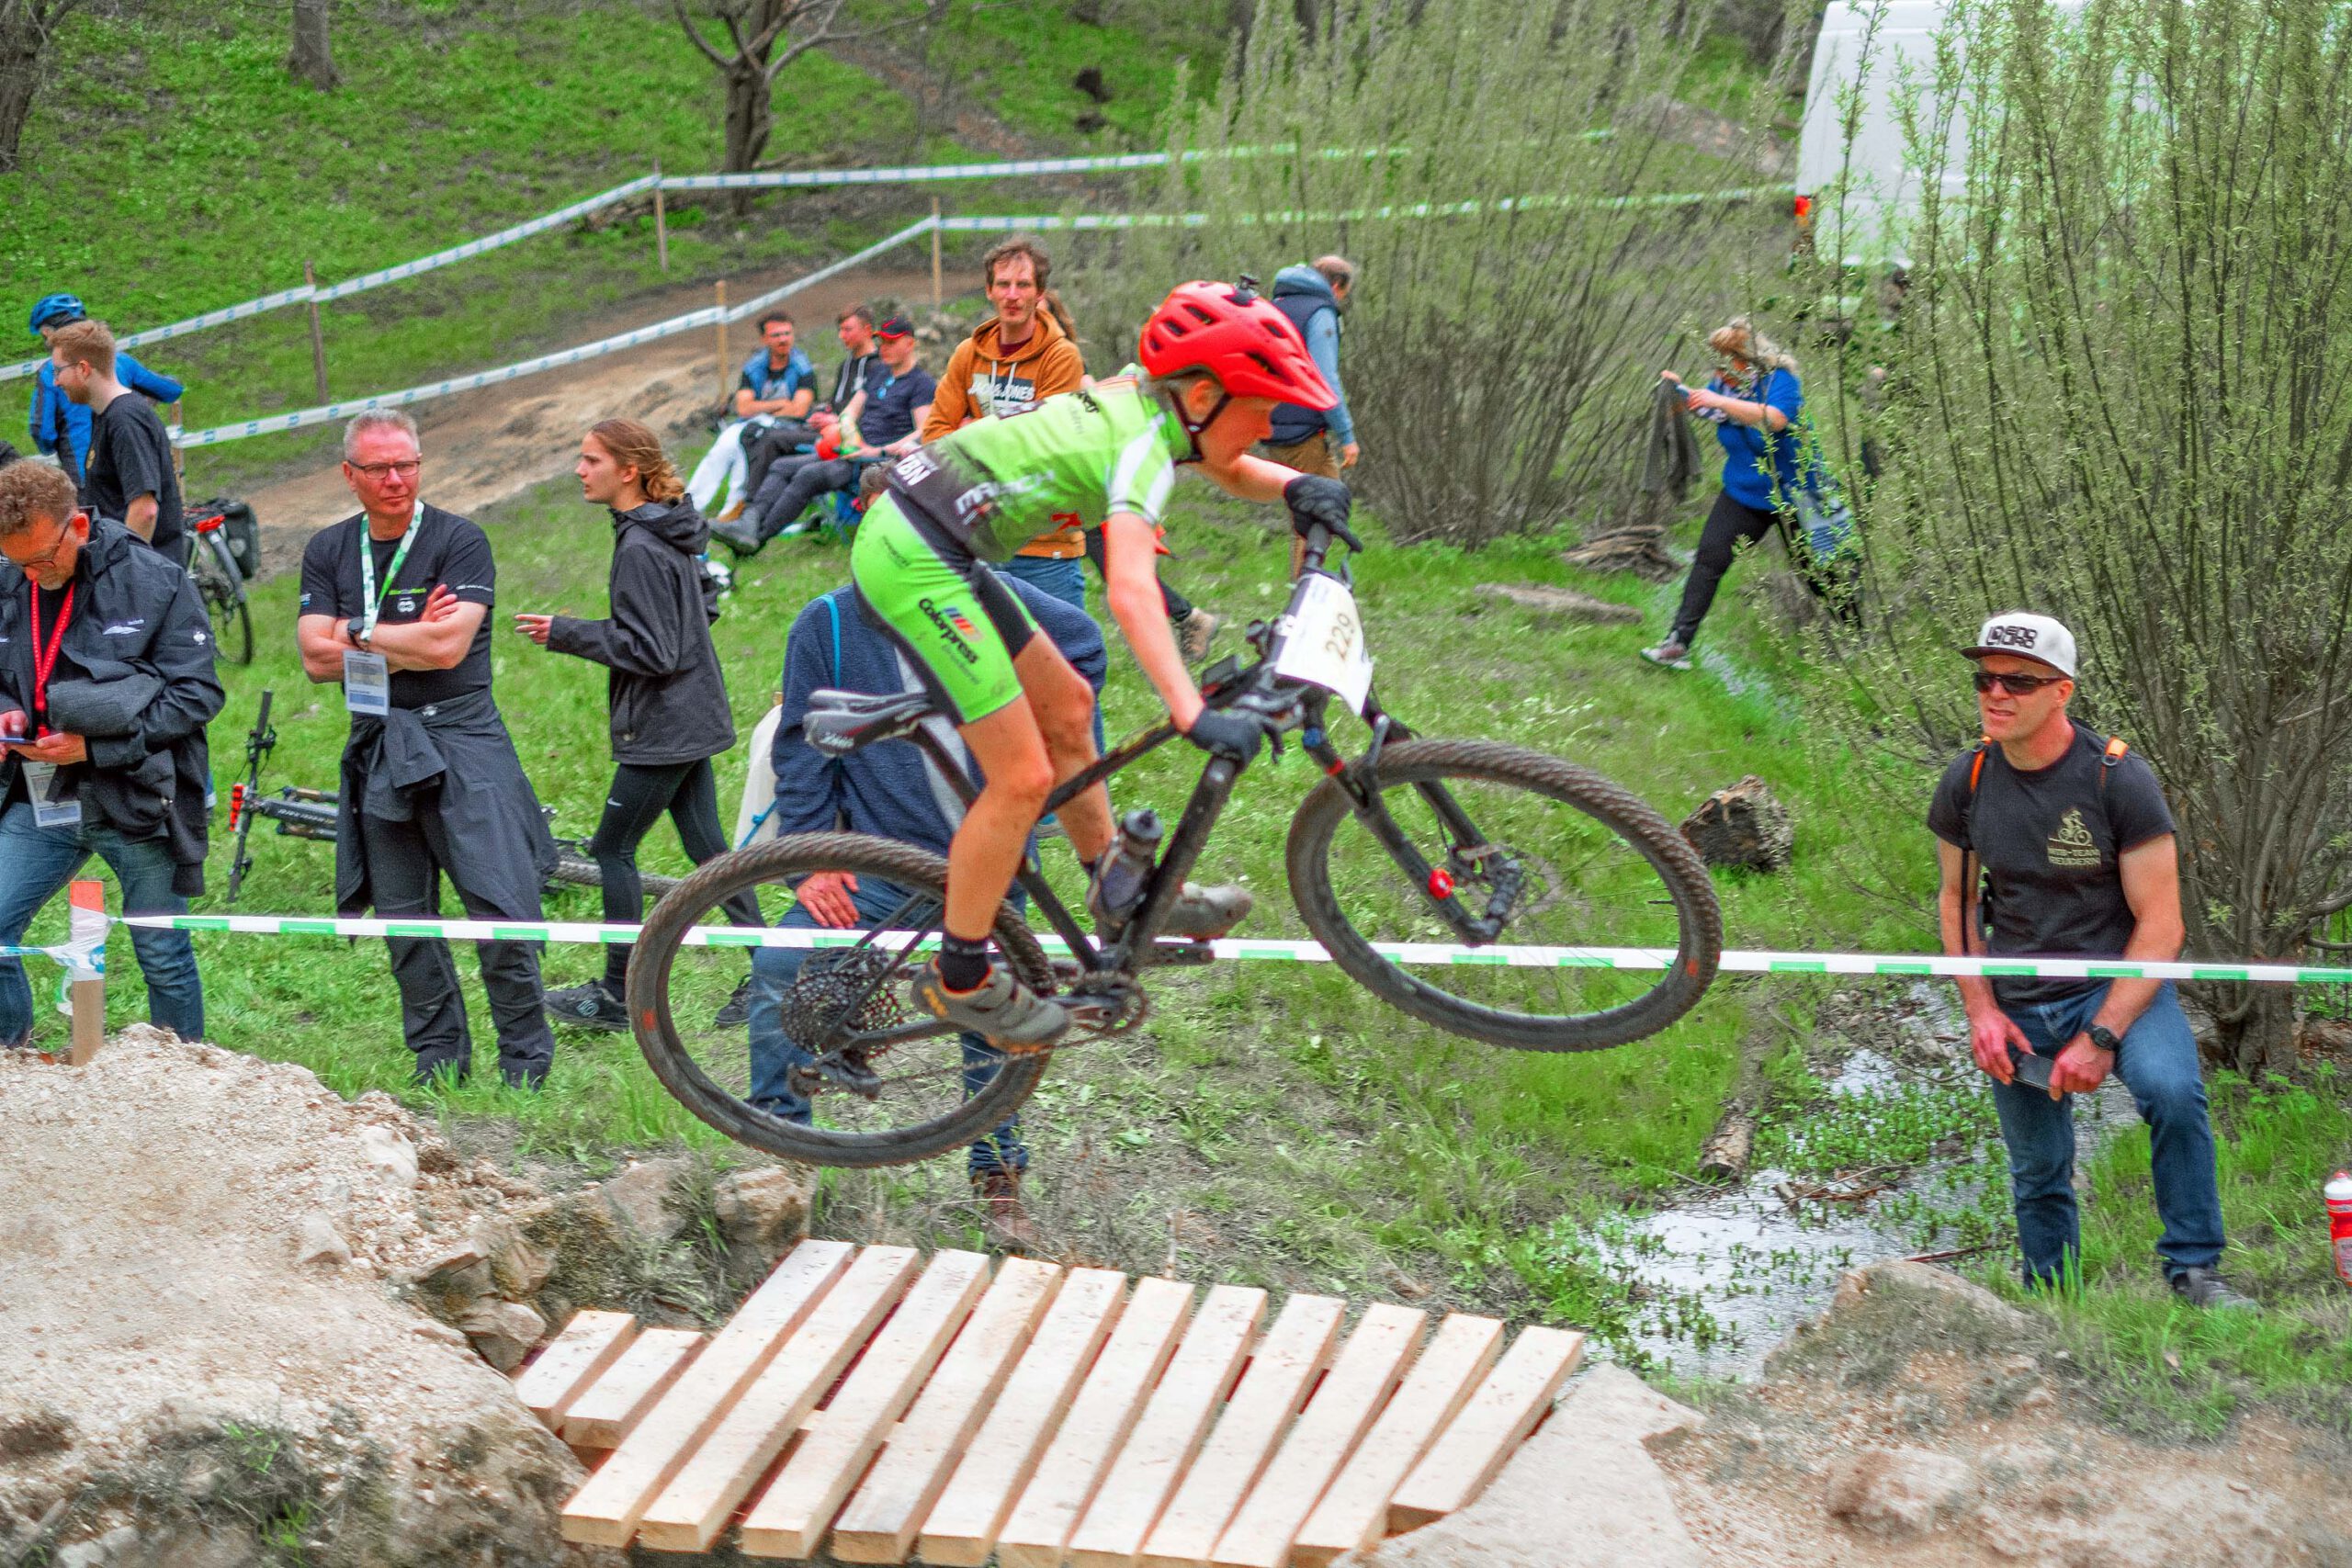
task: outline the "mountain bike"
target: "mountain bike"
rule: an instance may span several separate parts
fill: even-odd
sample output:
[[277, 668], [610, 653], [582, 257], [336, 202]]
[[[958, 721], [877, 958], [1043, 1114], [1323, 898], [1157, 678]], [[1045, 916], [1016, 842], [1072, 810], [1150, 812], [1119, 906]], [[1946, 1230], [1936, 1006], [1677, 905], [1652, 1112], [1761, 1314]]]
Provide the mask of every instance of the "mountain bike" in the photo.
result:
[[210, 618], [218, 658], [240, 666], [250, 664], [253, 655], [253, 635], [246, 585], [250, 572], [239, 562], [227, 525], [237, 502], [213, 501], [189, 513], [186, 525], [194, 536], [188, 568]]
[[[1444, 1030], [1492, 1044], [1538, 1051], [1594, 1051], [1656, 1034], [1694, 1006], [1716, 973], [1721, 917], [1703, 863], [1670, 824], [1634, 795], [1585, 767], [1513, 744], [1419, 738], [1379, 704], [1348, 571], [1325, 569], [1333, 536], [1315, 528], [1283, 615], [1250, 627], [1250, 662], [1229, 657], [1203, 673], [1204, 702], [1263, 715], [1275, 753], [1289, 732], [1322, 773], [1292, 818], [1286, 874], [1298, 914], [1338, 967], [1387, 1005]], [[951, 1151], [996, 1127], [1035, 1089], [1055, 1051], [1134, 1031], [1147, 1017], [1146, 969], [1214, 962], [1219, 944], [1159, 934], [1243, 770], [1228, 758], [1211, 757], [1116, 939], [1099, 942], [1047, 884], [1033, 850], [1015, 880], [1064, 952], [1053, 958], [1012, 899], [1001, 906], [992, 932], [1004, 963], [1072, 1013], [1072, 1028], [1049, 1048], [1006, 1053], [910, 1009], [904, 985], [940, 931], [947, 863], [921, 847], [848, 832], [789, 835], [707, 861], [653, 909], [635, 947], [627, 979], [637, 1041], [658, 1078], [695, 1116], [737, 1141], [796, 1161], [854, 1168], [910, 1162]], [[874, 927], [808, 953], [789, 983], [755, 964], [751, 1033], [679, 1021], [709, 1018], [737, 983], [753, 932], [728, 929], [722, 903], [748, 892], [772, 925], [803, 879], [819, 872], [850, 873], [888, 908]], [[803, 723], [808, 742], [831, 756], [893, 740], [911, 741], [966, 803], [977, 795], [947, 723], [922, 692], [881, 695], [816, 692]], [[1047, 814], [1178, 736], [1167, 721], [1126, 741], [1051, 793]], [[1328, 722], [1335, 697], [1364, 718], [1371, 739], [1352, 760], [1336, 750]], [[1600, 942], [1668, 953], [1662, 969], [1619, 969], [1588, 949]]]

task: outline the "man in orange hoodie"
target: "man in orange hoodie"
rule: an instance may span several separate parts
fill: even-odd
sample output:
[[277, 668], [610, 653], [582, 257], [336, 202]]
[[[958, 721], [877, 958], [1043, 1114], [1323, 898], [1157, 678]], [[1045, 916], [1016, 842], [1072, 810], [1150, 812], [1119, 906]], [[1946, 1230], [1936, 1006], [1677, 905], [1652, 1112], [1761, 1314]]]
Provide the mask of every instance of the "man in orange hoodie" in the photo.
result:
[[[926, 444], [983, 416], [1005, 414], [1042, 399], [1078, 389], [1087, 381], [1081, 355], [1049, 288], [1051, 258], [1038, 239], [1015, 233], [991, 248], [982, 260], [986, 294], [995, 312], [953, 351], [920, 437]], [[1075, 607], [1085, 609], [1085, 588], [1079, 562], [1100, 536], [1088, 536], [1080, 518], [1056, 515], [1057, 528], [1031, 541], [999, 569]], [[1204, 658], [1218, 619], [1162, 583], [1163, 602], [1188, 660]]]

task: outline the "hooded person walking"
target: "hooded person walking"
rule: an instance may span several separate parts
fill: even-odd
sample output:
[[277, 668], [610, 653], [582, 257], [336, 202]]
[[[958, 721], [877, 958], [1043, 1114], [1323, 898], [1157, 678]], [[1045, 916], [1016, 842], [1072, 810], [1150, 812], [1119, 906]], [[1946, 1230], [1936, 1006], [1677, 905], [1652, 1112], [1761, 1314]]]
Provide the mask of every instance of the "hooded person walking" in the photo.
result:
[[[709, 630], [718, 613], [718, 590], [701, 560], [710, 532], [651, 429], [632, 419], [600, 422], [583, 437], [577, 467], [584, 501], [608, 507], [616, 537], [609, 578], [610, 616], [597, 620], [537, 614], [517, 614], [516, 630], [543, 647], [607, 666], [610, 734], [616, 767], [600, 825], [588, 848], [601, 873], [604, 917], [608, 923], [637, 923], [643, 916], [643, 891], [636, 856], [643, 839], [667, 812], [690, 859], [697, 865], [726, 851], [711, 758], [730, 749], [736, 740], [725, 683]], [[629, 1029], [625, 987], [630, 944], [608, 944], [604, 976], [548, 995], [548, 1011], [555, 1021], [618, 1032]], [[738, 924], [760, 925], [757, 905], [746, 898], [727, 906]], [[741, 996], [721, 1017], [722, 1025], [747, 1016]]]

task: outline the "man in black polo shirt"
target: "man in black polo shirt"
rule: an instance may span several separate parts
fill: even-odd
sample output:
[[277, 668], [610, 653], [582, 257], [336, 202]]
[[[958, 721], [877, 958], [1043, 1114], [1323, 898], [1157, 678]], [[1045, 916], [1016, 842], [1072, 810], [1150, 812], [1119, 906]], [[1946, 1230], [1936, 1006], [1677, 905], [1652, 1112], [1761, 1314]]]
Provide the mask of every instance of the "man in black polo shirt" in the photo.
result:
[[739, 556], [754, 553], [770, 538], [786, 530], [818, 496], [855, 487], [865, 462], [911, 451], [933, 402], [937, 381], [919, 362], [919, 349], [910, 322], [902, 316], [891, 316], [876, 329], [883, 372], [853, 396], [842, 415], [842, 457], [774, 467], [746, 510], [733, 521], [713, 525], [712, 533]]
[[[556, 858], [553, 841], [492, 696], [488, 611], [494, 600], [494, 569], [487, 538], [472, 522], [420, 502], [417, 427], [403, 412], [379, 410], [360, 413], [345, 430], [344, 474], [364, 511], [314, 535], [304, 553], [298, 637], [306, 671], [318, 683], [342, 682], [353, 724], [342, 763], [336, 888], [338, 912], [356, 916], [372, 904], [379, 917], [438, 916], [440, 876], [447, 874], [469, 919], [536, 921], [541, 918], [540, 888]], [[471, 1043], [456, 969], [445, 941], [390, 937], [388, 942], [419, 1081], [443, 1071], [462, 1081], [470, 1069]], [[550, 1066], [554, 1040], [544, 1013], [537, 943], [492, 940], [476, 944], [499, 1042], [501, 1071], [507, 1083], [537, 1088]]]
[[82, 504], [96, 516], [121, 521], [133, 534], [184, 569], [189, 549], [183, 522], [183, 502], [167, 432], [153, 405], [116, 379], [117, 358], [113, 336], [105, 322], [85, 320], [59, 328], [51, 338], [51, 357], [57, 385], [68, 399], [93, 410], [91, 438], [81, 487]]
[[[2171, 962], [2184, 944], [2175, 828], [2157, 779], [2143, 760], [2070, 719], [2077, 655], [2072, 633], [2052, 617], [2018, 612], [1989, 618], [1970, 649], [1984, 744], [1949, 766], [1933, 798], [1928, 824], [1940, 841], [1940, 930], [1944, 952]], [[2042, 1289], [2062, 1283], [2080, 1253], [2071, 1095], [2094, 1091], [2111, 1071], [2124, 1082], [2151, 1131], [2153, 1187], [2164, 1229], [2156, 1248], [2171, 1290], [2195, 1307], [2251, 1307], [2215, 1270], [2224, 1244], [2213, 1143], [2195, 1041], [2168, 980], [2007, 976], [1961, 978], [1975, 1062], [1990, 1076], [2009, 1161], [2025, 1280]], [[1991, 936], [1984, 941], [1978, 865], [1991, 881]]]

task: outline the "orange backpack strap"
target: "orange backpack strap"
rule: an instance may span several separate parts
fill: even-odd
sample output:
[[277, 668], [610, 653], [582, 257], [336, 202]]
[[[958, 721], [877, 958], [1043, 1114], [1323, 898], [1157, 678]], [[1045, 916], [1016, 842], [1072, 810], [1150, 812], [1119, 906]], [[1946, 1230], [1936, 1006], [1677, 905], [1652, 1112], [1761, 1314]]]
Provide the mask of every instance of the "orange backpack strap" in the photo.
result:
[[2098, 793], [2103, 798], [2109, 776], [2130, 749], [2128, 743], [2119, 737], [2110, 737], [2106, 743], [2098, 780]]

